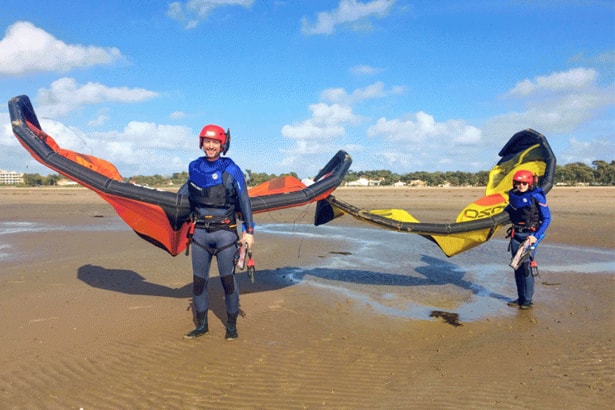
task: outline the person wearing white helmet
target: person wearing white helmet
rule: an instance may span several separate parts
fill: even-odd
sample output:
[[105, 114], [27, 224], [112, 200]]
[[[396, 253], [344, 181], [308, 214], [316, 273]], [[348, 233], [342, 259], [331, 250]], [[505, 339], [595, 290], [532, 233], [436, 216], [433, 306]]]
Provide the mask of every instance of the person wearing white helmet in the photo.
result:
[[548, 206], [545, 192], [537, 184], [537, 178], [530, 170], [518, 170], [513, 177], [513, 188], [509, 192], [509, 203], [504, 210], [509, 214], [512, 226], [509, 231], [510, 237], [510, 250], [513, 258], [526, 239], [533, 249], [529, 256], [514, 272], [518, 298], [513, 301], [507, 302], [509, 306], [525, 309], [533, 308], [534, 280], [535, 263], [534, 259], [535, 247], [543, 238], [551, 220], [551, 214]]
[[230, 143], [230, 131], [212, 124], [204, 126], [199, 136], [199, 148], [206, 154], [189, 163], [189, 178], [187, 184], [194, 224], [194, 229], [191, 235], [193, 278], [193, 309], [196, 327], [183, 337], [190, 340], [203, 335], [209, 331], [207, 314], [209, 309], [208, 284], [210, 265], [215, 255], [224, 292], [227, 315], [225, 339], [230, 340], [238, 339], [237, 320], [239, 309], [239, 291], [234, 277], [235, 269], [234, 260], [238, 247], [237, 216], [243, 221], [240, 243], [247, 244], [249, 250], [254, 246], [254, 225], [251, 206], [243, 171], [230, 158], [220, 156], [227, 153]]

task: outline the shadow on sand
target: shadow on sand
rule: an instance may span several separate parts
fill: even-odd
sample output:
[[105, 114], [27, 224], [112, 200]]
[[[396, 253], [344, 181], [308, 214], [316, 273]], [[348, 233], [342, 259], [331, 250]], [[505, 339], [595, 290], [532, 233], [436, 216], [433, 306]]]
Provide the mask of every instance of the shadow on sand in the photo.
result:
[[[502, 300], [509, 300], [506, 296], [493, 292], [481, 285], [465, 279], [466, 271], [446, 260], [423, 255], [420, 260], [423, 264], [415, 268], [400, 267], [400, 273], [377, 272], [370, 270], [353, 269], [286, 267], [270, 270], [257, 271], [255, 283], [251, 283], [244, 272], [238, 272], [236, 278], [242, 294], [273, 291], [304, 282], [308, 276], [343, 283], [350, 283], [369, 286], [392, 286], [401, 287], [453, 285], [476, 294]], [[135, 271], [120, 269], [110, 269], [94, 265], [84, 265], [78, 269], [77, 278], [92, 287], [127, 294], [156, 296], [172, 298], [192, 298], [192, 284], [188, 283], [180, 288], [173, 288], [150, 282]], [[217, 286], [218, 281], [214, 276], [209, 287], [212, 301], [222, 291], [221, 286]], [[342, 256], [351, 258], [352, 254]]]

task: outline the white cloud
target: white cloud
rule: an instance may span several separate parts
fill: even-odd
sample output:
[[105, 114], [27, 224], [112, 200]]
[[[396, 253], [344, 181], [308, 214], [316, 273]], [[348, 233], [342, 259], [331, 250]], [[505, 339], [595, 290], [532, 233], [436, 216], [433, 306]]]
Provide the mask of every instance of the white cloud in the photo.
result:
[[95, 149], [94, 141], [78, 128], [68, 126], [63, 123], [56, 120], [45, 118], [39, 118], [42, 129], [56, 141], [61, 148], [69, 149], [81, 153], [98, 156]]
[[350, 68], [350, 72], [354, 75], [360, 76], [364, 76], [377, 74], [383, 71], [381, 68], [374, 67], [366, 65], [358, 65]]
[[366, 120], [353, 112], [352, 104], [371, 99], [385, 98], [403, 91], [405, 87], [395, 87], [387, 90], [382, 82], [377, 82], [364, 88], [360, 88], [348, 93], [342, 88], [327, 89], [321, 93], [321, 99], [333, 102], [329, 104], [322, 102], [311, 105], [312, 117], [300, 123], [283, 126], [282, 135], [293, 140], [295, 144], [291, 149], [282, 151], [287, 155], [284, 166], [311, 170], [314, 155], [326, 152], [334, 152], [345, 145], [340, 144], [351, 130], [359, 139], [345, 144], [346, 149], [357, 154], [369, 153], [372, 169], [391, 166], [404, 169], [416, 169], [417, 164], [427, 164], [431, 169], [435, 163], [446, 164], [453, 157], [465, 164], [469, 164], [465, 156], [469, 153], [474, 154], [481, 149], [480, 144], [482, 137], [481, 130], [468, 124], [464, 121], [455, 119], [444, 122], [436, 122], [433, 116], [421, 111], [407, 117], [390, 119], [382, 117], [366, 129], [361, 129], [360, 125]]
[[358, 117], [353, 114], [350, 106], [335, 104], [316, 103], [309, 106], [310, 111], [312, 111], [312, 117], [302, 122], [291, 125], [284, 125], [281, 130], [283, 136], [294, 141], [294, 146], [289, 149], [280, 149], [286, 155], [279, 165], [285, 169], [298, 169], [306, 175], [315, 174], [322, 164], [315, 162], [315, 158], [327, 153], [335, 152], [340, 149], [340, 145], [337, 141], [345, 137], [347, 132], [345, 127], [359, 121]]
[[[303, 152], [308, 147], [307, 143], [313, 140], [318, 140], [325, 141], [334, 138], [344, 136], [346, 132], [343, 125], [354, 122], [357, 118], [352, 112], [352, 108], [348, 106], [337, 104], [330, 105], [323, 103], [311, 104], [309, 108], [312, 113], [312, 118], [295, 125], [284, 125], [281, 131], [283, 136], [295, 140]], [[311, 144], [313, 147], [317, 144]]]
[[526, 79], [516, 84], [511, 90], [506, 93], [505, 97], [519, 101], [525, 106], [523, 111], [509, 113], [496, 116], [488, 121], [485, 125], [488, 134], [498, 135], [505, 135], [523, 128], [533, 128], [547, 134], [572, 132], [582, 124], [595, 117], [607, 107], [615, 105], [615, 93], [612, 85], [607, 87], [601, 87], [597, 84], [598, 74], [594, 69], [576, 68], [563, 72], [559, 72], [544, 76], [538, 76], [532, 80]]
[[508, 96], [519, 97], [525, 97], [541, 91], [545, 92], [566, 92], [585, 89], [596, 81], [597, 74], [595, 70], [584, 68], [576, 68], [567, 71], [554, 73], [547, 76], [540, 76], [536, 77], [532, 80], [526, 79], [516, 84], [514, 88], [508, 92]]
[[86, 67], [101, 64], [111, 64], [122, 57], [119, 49], [112, 47], [105, 48], [101, 47], [78, 45], [69, 45], [57, 39], [45, 31], [35, 26], [29, 22], [21, 21], [13, 24], [6, 30], [6, 35], [0, 42], [0, 75], [17, 75], [40, 72], [67, 72], [76, 67]]
[[307, 18], [302, 18], [302, 33], [307, 35], [326, 34], [333, 34], [337, 25], [346, 24], [353, 25], [354, 29], [364, 30], [372, 28], [367, 18], [374, 16], [379, 17], [385, 17], [392, 8], [395, 0], [375, 0], [364, 3], [354, 0], [340, 0], [338, 8], [330, 12], [322, 12], [318, 13], [316, 21], [313, 25], [308, 22]]
[[147, 122], [131, 121], [123, 129], [105, 132], [85, 133], [76, 128], [66, 126], [60, 122], [53, 120], [41, 119], [43, 129], [56, 140], [61, 147], [79, 152], [96, 156], [111, 161], [118, 169], [123, 176], [130, 176], [140, 174], [151, 175], [155, 173], [168, 174], [184, 170], [190, 160], [198, 150], [197, 145], [197, 139], [190, 128], [184, 126], [168, 125]]
[[18, 143], [17, 139], [14, 137], [10, 120], [8, 113], [0, 112], [0, 123], [2, 126], [0, 129], [0, 145], [17, 145]]
[[199, 23], [207, 18], [210, 12], [216, 8], [224, 6], [239, 6], [247, 8], [253, 4], [254, 0], [189, 0], [184, 3], [179, 1], [171, 3], [167, 11], [167, 16], [182, 23], [186, 29], [191, 29], [196, 27]]
[[463, 120], [449, 120], [445, 122], [436, 122], [434, 117], [421, 111], [406, 118], [397, 118], [389, 120], [383, 117], [367, 129], [366, 135], [377, 142], [377, 148], [370, 151], [383, 162], [383, 167], [406, 170], [435, 169], [434, 164], [448, 165], [454, 163], [474, 166], [468, 160], [479, 153], [481, 149], [480, 143], [482, 139], [481, 130], [468, 124]]
[[434, 117], [422, 111], [415, 114], [414, 118], [405, 120], [399, 119], [388, 120], [384, 117], [377, 120], [375, 124], [368, 128], [367, 133], [368, 137], [379, 137], [388, 141], [414, 144], [428, 141], [432, 144], [441, 142], [445, 146], [450, 147], [454, 145], [473, 144], [477, 144], [481, 139], [481, 133], [480, 129], [467, 124], [462, 120], [451, 120], [439, 123], [435, 121]]
[[355, 90], [349, 95], [343, 88], [332, 88], [325, 90], [321, 93], [321, 99], [337, 103], [350, 105], [361, 101], [386, 97], [390, 95], [401, 94], [406, 91], [404, 86], [393, 86], [390, 90], [386, 90], [383, 82], [378, 81], [364, 88], [359, 88]]
[[88, 126], [93, 127], [98, 127], [104, 125], [109, 119], [108, 115], [100, 114], [95, 118], [89, 121], [88, 122]]
[[615, 143], [611, 136], [611, 140], [605, 139], [596, 139], [588, 141], [581, 141], [576, 138], [570, 138], [568, 147], [560, 153], [558, 153], [558, 163], [563, 164], [578, 162], [582, 162], [589, 164], [596, 160], [603, 160], [609, 162], [615, 159]]
[[60, 116], [65, 115], [78, 108], [85, 105], [92, 105], [107, 102], [114, 102], [131, 103], [145, 101], [156, 97], [157, 93], [152, 91], [140, 88], [116, 87], [109, 87], [99, 83], [89, 82], [85, 84], [78, 84], [74, 78], [65, 77], [58, 80], [54, 81], [49, 89], [40, 89], [38, 93], [37, 99], [40, 105], [40, 111], [50, 116]]
[[[187, 169], [188, 163], [199, 155], [197, 135], [188, 127], [135, 121], [128, 122], [123, 129], [101, 132], [86, 133], [76, 127], [70, 127], [57, 120], [39, 116], [39, 120], [44, 131], [54, 139], [60, 147], [107, 160], [114, 164], [123, 176], [163, 174], [167, 175]], [[13, 134], [8, 113], [0, 113], [0, 145], [4, 146], [0, 154], [0, 168], [23, 171], [25, 164], [29, 173], [51, 174], [53, 171], [37, 163], [19, 143]]]
[[145, 148], [156, 149], [170, 149], [196, 147], [198, 140], [195, 136], [193, 139], [190, 128], [183, 126], [158, 124], [149, 122], [130, 121], [119, 136], [122, 141], [126, 140], [133, 141], [135, 145]]
[[185, 112], [179, 111], [174, 111], [176, 112], [172, 112], [169, 116], [170, 119], [175, 120], [179, 120], [185, 118], [186, 115]]

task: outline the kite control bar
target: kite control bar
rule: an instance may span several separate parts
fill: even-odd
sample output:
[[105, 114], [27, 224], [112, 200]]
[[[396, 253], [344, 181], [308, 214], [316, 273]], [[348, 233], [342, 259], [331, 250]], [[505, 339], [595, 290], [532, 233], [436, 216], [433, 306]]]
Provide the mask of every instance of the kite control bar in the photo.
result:
[[237, 269], [243, 270], [245, 267], [246, 261], [246, 257], [248, 246], [247, 242], [245, 243], [239, 243], [239, 247], [235, 256], [235, 265]]
[[246, 242], [239, 245], [239, 248], [235, 258], [235, 265], [237, 269], [243, 270], [247, 265], [247, 273], [252, 283], [254, 283], [255, 265], [252, 255], [252, 251], [248, 247], [248, 243]]
[[530, 255], [534, 251], [535, 247], [530, 243], [529, 239], [527, 239], [520, 245], [518, 250], [511, 260], [509, 266], [515, 270], [519, 268], [523, 263]]
[[545, 236], [543, 235], [535, 242], [533, 244], [527, 239], [521, 244], [517, 252], [513, 257], [510, 262], [509, 266], [515, 270], [516, 270], [523, 264], [525, 260], [529, 257], [530, 261], [530, 268], [532, 276], [539, 276], [538, 265], [534, 259], [533, 254], [538, 244], [542, 239]]
[[254, 280], [255, 272], [255, 265], [254, 261], [252, 257], [252, 252], [253, 251], [249, 250], [248, 251], [247, 272], [249, 279], [250, 277], [251, 283], [254, 283], [255, 279]]

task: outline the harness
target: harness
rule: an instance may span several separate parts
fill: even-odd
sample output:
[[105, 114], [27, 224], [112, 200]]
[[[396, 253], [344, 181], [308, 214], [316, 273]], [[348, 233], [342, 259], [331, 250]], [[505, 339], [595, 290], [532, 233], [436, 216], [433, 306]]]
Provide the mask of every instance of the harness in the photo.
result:
[[[246, 194], [240, 197], [243, 178], [240, 169], [228, 158], [221, 158], [214, 162], [210, 163], [201, 158], [191, 162], [189, 169], [189, 181], [187, 185], [192, 215], [192, 222], [188, 230], [187, 237], [186, 255], [189, 255], [189, 247], [193, 242], [213, 256], [230, 247], [237, 246], [239, 239], [237, 231], [237, 217], [243, 219], [242, 215], [237, 211], [243, 207], [239, 200], [248, 201]], [[204, 229], [209, 233], [224, 230], [233, 232], [236, 239], [226, 245], [214, 248], [195, 241], [193, 237], [195, 229]], [[250, 217], [247, 225], [253, 225]], [[244, 206], [250, 207], [249, 201]]]
[[[508, 251], [510, 252], [512, 248], [512, 243], [516, 233], [523, 234], [536, 232], [537, 228], [540, 223], [540, 214], [536, 200], [533, 195], [530, 195], [530, 205], [516, 208], [510, 204], [515, 213], [510, 217], [513, 223], [512, 226], [508, 228], [506, 238], [510, 238], [508, 246]], [[536, 265], [532, 254], [528, 253], [530, 263]]]
[[[235, 212], [235, 199], [234, 192], [226, 188], [231, 185], [229, 174], [222, 173], [222, 177], [217, 177], [219, 183], [214, 185], [203, 188], [191, 182], [188, 184], [189, 194], [193, 217], [192, 224], [187, 234], [188, 240], [186, 250], [186, 255], [189, 255], [189, 248], [192, 243], [207, 251], [210, 255], [214, 256], [221, 251], [236, 245], [239, 238], [236, 230], [237, 226]], [[204, 244], [198, 242], [193, 239], [194, 229], [203, 229], [210, 233], [222, 230], [226, 230], [234, 233], [237, 239], [226, 245], [217, 248], [213, 248]], [[214, 212], [213, 216], [210, 212]]]
[[529, 205], [516, 208], [513, 205], [511, 200], [511, 207], [514, 211], [511, 215], [512, 226], [507, 230], [507, 237], [514, 237], [514, 233], [527, 233], [536, 232], [537, 228], [540, 224], [540, 213], [536, 199], [533, 195], [529, 195]]
[[235, 231], [237, 226], [235, 218], [220, 217], [212, 216], [206, 216], [202, 218], [197, 218], [193, 221], [195, 229], [204, 229], [209, 233], [221, 230]]
[[[226, 249], [232, 246], [236, 246], [239, 239], [236, 229], [237, 226], [234, 220], [232, 222], [229, 218], [222, 219], [219, 217], [210, 217], [212, 216], [203, 218], [193, 220], [193, 221], [187, 233], [187, 244], [185, 254], [187, 257], [189, 254], [189, 250], [191, 243], [207, 251], [210, 255], [215, 256], [221, 251]], [[204, 229], [209, 233], [221, 230], [227, 230], [234, 233], [236, 237], [236, 239], [228, 244], [217, 248], [213, 248], [209, 246], [196, 241], [193, 237], [195, 229]]]
[[[511, 240], [514, 238], [516, 233], [532, 233], [537, 231], [536, 225], [530, 226], [529, 226], [522, 224], [514, 224], [507, 229], [505, 238], [511, 238]], [[509, 251], [510, 249], [510, 243], [509, 245]]]

